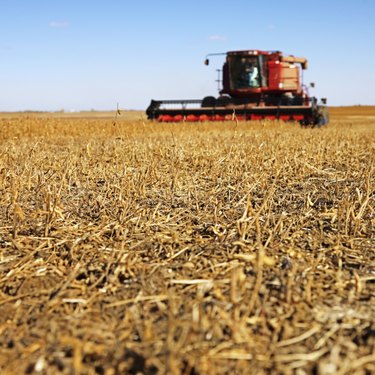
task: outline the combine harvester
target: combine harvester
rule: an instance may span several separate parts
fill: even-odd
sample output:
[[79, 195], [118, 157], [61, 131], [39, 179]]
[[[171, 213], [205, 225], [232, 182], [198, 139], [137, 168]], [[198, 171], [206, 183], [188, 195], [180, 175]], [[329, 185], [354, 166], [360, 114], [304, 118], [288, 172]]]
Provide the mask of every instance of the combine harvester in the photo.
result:
[[[229, 52], [219, 55], [226, 55], [226, 60], [222, 69], [222, 87], [219, 98], [208, 96], [201, 100], [152, 100], [146, 111], [148, 119], [163, 122], [182, 122], [241, 120], [259, 120], [268, 119], [272, 120], [297, 121], [303, 125], [320, 126], [328, 123], [328, 111], [325, 105], [327, 99], [322, 99], [320, 105], [315, 97], [310, 97], [307, 88], [303, 83], [301, 70], [307, 69], [307, 59], [290, 56], [285, 56], [279, 51], [246, 50]], [[204, 64], [209, 65], [209, 61], [207, 57]]]

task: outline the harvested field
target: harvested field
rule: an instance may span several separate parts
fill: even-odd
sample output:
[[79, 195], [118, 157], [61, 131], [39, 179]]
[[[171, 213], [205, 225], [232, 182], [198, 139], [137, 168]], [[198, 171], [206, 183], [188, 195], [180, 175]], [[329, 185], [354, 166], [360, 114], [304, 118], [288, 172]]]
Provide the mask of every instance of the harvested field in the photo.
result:
[[295, 124], [265, 122], [257, 123], [161, 124], [146, 122], [143, 116], [125, 114], [117, 118], [91, 115], [71, 117], [48, 114], [4, 114], [0, 120], [0, 373], [79, 374], [375, 374], [375, 107], [333, 108], [330, 125], [319, 129], [304, 129]]

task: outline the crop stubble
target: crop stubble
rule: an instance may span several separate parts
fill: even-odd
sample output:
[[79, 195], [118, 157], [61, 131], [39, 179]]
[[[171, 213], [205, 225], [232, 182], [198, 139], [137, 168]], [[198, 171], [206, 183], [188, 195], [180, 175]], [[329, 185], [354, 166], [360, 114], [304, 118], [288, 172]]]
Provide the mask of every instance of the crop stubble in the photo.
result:
[[118, 119], [115, 123], [105, 118], [65, 118], [31, 115], [2, 117], [0, 124], [0, 373], [87, 374], [146, 373], [195, 374], [253, 373], [260, 374], [366, 374], [375, 372], [375, 248], [374, 117], [351, 116], [337, 110], [331, 124], [323, 129], [303, 129], [295, 124], [272, 123], [156, 124], [137, 119]]

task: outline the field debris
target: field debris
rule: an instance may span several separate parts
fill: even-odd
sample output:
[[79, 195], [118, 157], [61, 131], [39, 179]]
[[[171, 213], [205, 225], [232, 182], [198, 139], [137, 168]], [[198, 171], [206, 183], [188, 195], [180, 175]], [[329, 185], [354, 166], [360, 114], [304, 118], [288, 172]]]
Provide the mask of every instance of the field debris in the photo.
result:
[[113, 127], [110, 118], [60, 118], [52, 116], [18, 116], [0, 118], [0, 373], [80, 374], [361, 374], [375, 373], [375, 119], [344, 116], [335, 110], [329, 126], [319, 129], [303, 129], [298, 124], [265, 122], [257, 123], [161, 124], [118, 117]]

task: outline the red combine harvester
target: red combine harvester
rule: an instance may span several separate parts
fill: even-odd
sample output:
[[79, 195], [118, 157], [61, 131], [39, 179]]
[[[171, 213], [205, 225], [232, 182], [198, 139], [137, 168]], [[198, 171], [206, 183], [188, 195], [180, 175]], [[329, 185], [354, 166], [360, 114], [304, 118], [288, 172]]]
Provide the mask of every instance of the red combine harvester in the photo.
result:
[[[328, 122], [328, 113], [325, 98], [320, 105], [315, 97], [310, 97], [306, 86], [302, 84], [301, 71], [307, 69], [307, 59], [290, 56], [285, 56], [279, 51], [246, 50], [227, 52], [222, 71], [222, 87], [219, 98], [211, 96], [206, 97], [202, 100], [152, 100], [146, 111], [148, 119], [164, 122], [173, 122], [188, 121], [192, 122], [203, 121], [246, 120], [278, 119], [286, 121], [297, 121], [304, 125], [322, 126]], [[209, 65], [208, 57], [204, 64]]]

